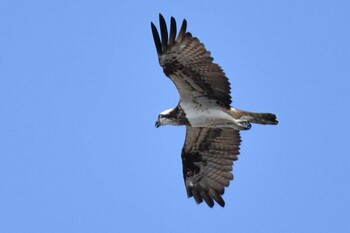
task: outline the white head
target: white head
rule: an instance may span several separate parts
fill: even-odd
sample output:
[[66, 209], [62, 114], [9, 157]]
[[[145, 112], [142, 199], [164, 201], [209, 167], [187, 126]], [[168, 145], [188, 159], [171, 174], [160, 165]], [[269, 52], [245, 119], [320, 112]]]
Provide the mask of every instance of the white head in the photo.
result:
[[171, 108], [171, 109], [166, 110], [162, 112], [158, 115], [158, 119], [155, 123], [155, 125], [157, 128], [163, 125], [176, 125], [175, 119], [174, 118], [174, 114], [172, 114], [172, 113], [175, 108]]

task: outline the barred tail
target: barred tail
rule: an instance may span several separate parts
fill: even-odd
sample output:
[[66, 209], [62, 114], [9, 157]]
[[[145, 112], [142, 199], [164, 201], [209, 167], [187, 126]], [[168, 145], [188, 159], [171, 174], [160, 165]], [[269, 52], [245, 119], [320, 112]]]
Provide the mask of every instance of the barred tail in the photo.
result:
[[277, 125], [278, 123], [276, 115], [271, 113], [257, 113], [240, 110], [232, 108], [231, 107], [231, 112], [233, 117], [236, 119], [245, 119], [250, 122], [253, 123], [262, 124]]

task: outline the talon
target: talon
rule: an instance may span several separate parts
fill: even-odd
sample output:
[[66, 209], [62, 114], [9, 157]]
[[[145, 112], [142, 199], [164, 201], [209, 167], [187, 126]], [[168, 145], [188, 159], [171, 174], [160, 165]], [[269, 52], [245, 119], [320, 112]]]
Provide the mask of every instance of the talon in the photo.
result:
[[239, 119], [238, 121], [238, 125], [243, 128], [240, 130], [249, 130], [251, 127], [251, 125], [249, 121], [243, 119]]
[[251, 126], [250, 122], [246, 121], [241, 123], [245, 126], [245, 129], [243, 130], [248, 130], [252, 127]]

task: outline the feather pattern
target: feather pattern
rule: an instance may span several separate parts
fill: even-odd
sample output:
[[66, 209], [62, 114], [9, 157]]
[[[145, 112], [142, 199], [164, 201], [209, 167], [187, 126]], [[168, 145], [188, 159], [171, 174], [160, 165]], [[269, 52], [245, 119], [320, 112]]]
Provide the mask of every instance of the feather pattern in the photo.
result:
[[217, 104], [229, 108], [231, 103], [230, 84], [228, 79], [219, 65], [214, 63], [209, 51], [207, 51], [204, 45], [197, 38], [192, 36], [190, 32], [186, 32], [187, 24], [186, 20], [183, 21], [180, 31], [176, 39], [176, 23], [174, 18], [171, 18], [170, 31], [170, 37], [168, 37], [168, 29], [164, 17], [161, 15], [159, 16], [161, 37], [160, 37], [156, 27], [151, 22], [152, 31], [157, 51], [160, 64], [163, 68], [164, 73], [173, 81], [179, 92], [181, 102], [188, 102], [192, 101], [206, 104], [210, 100], [215, 100]]
[[183, 173], [188, 196], [189, 197], [194, 197], [197, 203], [200, 203], [204, 200], [212, 208], [215, 200], [220, 205], [224, 207], [225, 203], [221, 195], [224, 193], [224, 188], [229, 186], [230, 180], [234, 179], [232, 173], [233, 167], [233, 161], [237, 160], [241, 141], [240, 134], [239, 132], [231, 128], [198, 128], [187, 126], [186, 133], [186, 139], [182, 151]]

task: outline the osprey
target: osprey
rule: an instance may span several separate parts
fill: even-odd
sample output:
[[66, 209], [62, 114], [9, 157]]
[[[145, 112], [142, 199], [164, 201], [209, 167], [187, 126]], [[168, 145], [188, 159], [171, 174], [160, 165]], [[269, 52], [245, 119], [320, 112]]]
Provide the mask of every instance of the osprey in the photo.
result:
[[159, 17], [160, 25], [160, 37], [155, 25], [151, 23], [152, 32], [160, 64], [166, 76], [168, 76], [175, 85], [179, 93], [180, 99], [176, 107], [170, 109], [160, 113], [155, 124], [157, 128], [163, 125], [186, 125], [186, 137], [182, 151], [183, 175], [188, 197], [193, 197], [198, 205], [204, 200], [210, 207], [214, 207], [214, 201], [224, 208], [225, 203], [222, 197], [225, 188], [233, 178], [233, 161], [237, 160], [241, 143], [240, 130], [247, 130], [251, 128], [251, 123], [277, 125], [276, 115], [271, 113], [255, 113], [241, 110], [231, 107], [230, 82], [219, 65], [214, 63], [210, 53], [198, 39], [186, 31], [187, 23], [184, 19], [180, 30], [176, 38], [177, 31], [175, 18], [171, 17], [169, 37], [164, 18], [160, 13]]

